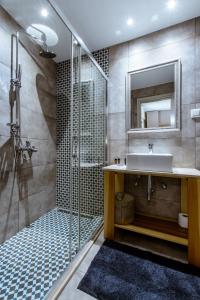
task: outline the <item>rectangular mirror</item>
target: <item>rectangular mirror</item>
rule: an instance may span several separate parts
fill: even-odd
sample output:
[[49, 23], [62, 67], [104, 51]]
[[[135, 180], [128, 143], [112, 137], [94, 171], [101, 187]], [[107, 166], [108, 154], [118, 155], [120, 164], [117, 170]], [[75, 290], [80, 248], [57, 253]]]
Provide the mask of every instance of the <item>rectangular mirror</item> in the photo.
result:
[[159, 131], [163, 129], [168, 130], [180, 129], [180, 61], [177, 60], [155, 66], [135, 71], [129, 72], [127, 76], [127, 93], [126, 114], [127, 132], [148, 130]]

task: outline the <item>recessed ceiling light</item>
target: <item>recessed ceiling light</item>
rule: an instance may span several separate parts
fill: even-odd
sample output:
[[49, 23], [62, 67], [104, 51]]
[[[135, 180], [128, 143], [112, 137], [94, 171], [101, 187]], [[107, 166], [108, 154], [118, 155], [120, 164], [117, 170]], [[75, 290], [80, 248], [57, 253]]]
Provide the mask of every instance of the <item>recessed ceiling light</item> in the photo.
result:
[[132, 18], [128, 18], [126, 23], [127, 23], [128, 26], [132, 26], [134, 24], [134, 20]]
[[152, 23], [153, 22], [157, 21], [159, 17], [158, 16], [156, 13], [155, 16], [154, 14], [151, 18]]
[[119, 31], [118, 29], [115, 33], [117, 34], [115, 35], [120, 35], [121, 33], [120, 29]]
[[167, 3], [167, 7], [170, 9], [174, 9], [176, 5], [176, 0], [169, 0]]
[[47, 9], [43, 8], [41, 11], [41, 15], [44, 17], [47, 17], [48, 16], [48, 12]]

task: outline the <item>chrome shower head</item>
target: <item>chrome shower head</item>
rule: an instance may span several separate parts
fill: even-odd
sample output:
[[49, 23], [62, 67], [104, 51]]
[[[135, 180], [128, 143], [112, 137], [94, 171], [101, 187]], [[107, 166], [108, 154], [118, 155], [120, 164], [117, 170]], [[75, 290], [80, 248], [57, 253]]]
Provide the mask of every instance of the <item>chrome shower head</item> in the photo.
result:
[[26, 30], [25, 33], [27, 35], [34, 41], [41, 46], [42, 50], [39, 53], [40, 56], [44, 58], [51, 59], [55, 58], [56, 56], [56, 55], [53, 51], [49, 51], [49, 49], [47, 43], [47, 39], [46, 35], [43, 31], [32, 25], [29, 26], [35, 30], [35, 31], [40, 33], [41, 35], [41, 37], [37, 37], [37, 36], [27, 32]]
[[56, 55], [53, 51], [49, 51], [47, 48], [46, 50], [39, 51], [41, 52], [39, 53], [41, 57], [49, 59], [52, 59], [56, 57]]

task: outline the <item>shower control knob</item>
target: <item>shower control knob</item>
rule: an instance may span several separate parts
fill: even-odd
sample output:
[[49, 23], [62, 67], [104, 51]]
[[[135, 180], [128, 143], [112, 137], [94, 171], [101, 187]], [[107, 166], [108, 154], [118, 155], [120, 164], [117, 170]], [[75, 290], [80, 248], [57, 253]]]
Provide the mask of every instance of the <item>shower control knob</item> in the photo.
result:
[[27, 140], [26, 143], [26, 147], [29, 148], [31, 144], [29, 140]]

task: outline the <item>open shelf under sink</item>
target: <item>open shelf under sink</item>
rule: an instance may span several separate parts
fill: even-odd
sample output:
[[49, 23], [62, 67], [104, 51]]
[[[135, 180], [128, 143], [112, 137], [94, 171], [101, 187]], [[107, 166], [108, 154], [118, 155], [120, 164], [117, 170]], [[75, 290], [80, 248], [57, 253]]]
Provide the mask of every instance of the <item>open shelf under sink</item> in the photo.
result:
[[183, 245], [187, 246], [188, 244], [188, 230], [186, 229], [181, 228], [176, 222], [172, 221], [158, 219], [156, 218], [139, 215], [136, 215], [133, 224], [125, 225], [123, 225], [115, 224], [115, 227], [143, 234], [149, 236], [165, 240]]

